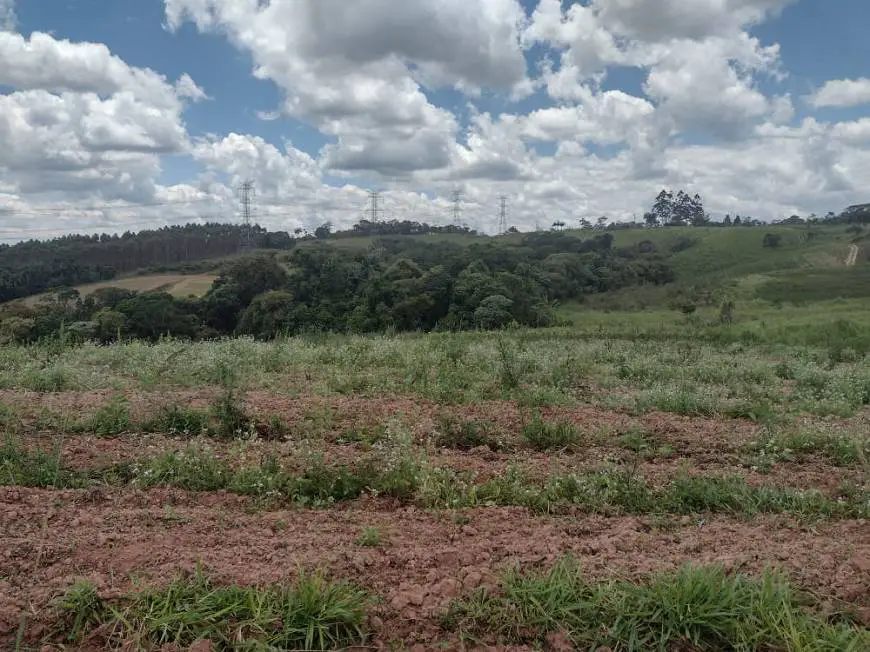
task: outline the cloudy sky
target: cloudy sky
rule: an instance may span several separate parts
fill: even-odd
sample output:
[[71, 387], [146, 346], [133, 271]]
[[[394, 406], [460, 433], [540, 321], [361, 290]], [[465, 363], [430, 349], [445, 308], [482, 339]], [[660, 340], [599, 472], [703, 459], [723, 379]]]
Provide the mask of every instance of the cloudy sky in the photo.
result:
[[196, 219], [238, 220], [234, 188], [247, 178], [255, 181], [257, 220], [272, 229], [311, 228], [327, 220], [343, 228], [362, 218], [369, 189], [383, 191], [384, 217], [449, 224], [451, 193], [463, 191], [462, 216], [470, 226], [491, 232], [496, 229], [500, 194], [509, 196], [509, 223], [525, 229], [604, 216], [621, 220], [640, 218], [662, 186], [700, 193], [713, 216], [736, 212], [764, 219], [841, 210], [851, 203], [870, 201], [870, 38], [870, 2], [863, 0], [188, 0], [0, 0], [0, 241], [52, 236], [60, 233], [133, 230]]

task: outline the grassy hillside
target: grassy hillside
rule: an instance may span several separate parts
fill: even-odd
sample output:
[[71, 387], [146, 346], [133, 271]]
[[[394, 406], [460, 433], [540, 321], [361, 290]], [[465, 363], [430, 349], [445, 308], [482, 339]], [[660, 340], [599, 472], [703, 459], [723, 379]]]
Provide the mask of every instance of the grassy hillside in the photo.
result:
[[[626, 247], [648, 240], [667, 256], [677, 276], [676, 283], [662, 287], [637, 287], [590, 298], [591, 306], [608, 309], [665, 307], [682, 301], [695, 302], [714, 297], [724, 291], [733, 297], [745, 301], [759, 299], [766, 301], [800, 303], [812, 300], [844, 299], [870, 296], [870, 286], [861, 280], [867, 276], [866, 244], [855, 268], [847, 269], [845, 265], [854, 236], [841, 226], [807, 227], [772, 226], [748, 228], [700, 228], [634, 229], [614, 232], [616, 247]], [[761, 244], [767, 232], [781, 237], [777, 248], [766, 248]]]
[[[762, 273], [793, 269], [799, 267], [835, 267], [844, 265], [852, 236], [841, 227], [828, 227], [816, 228], [775, 226], [768, 228], [695, 228], [639, 229], [614, 232], [616, 246], [629, 246], [645, 240], [652, 241], [661, 251], [668, 251], [683, 241], [686, 248], [673, 254], [671, 259], [680, 279], [693, 281], [731, 279]], [[781, 236], [780, 247], [766, 250], [762, 242], [766, 232]]]

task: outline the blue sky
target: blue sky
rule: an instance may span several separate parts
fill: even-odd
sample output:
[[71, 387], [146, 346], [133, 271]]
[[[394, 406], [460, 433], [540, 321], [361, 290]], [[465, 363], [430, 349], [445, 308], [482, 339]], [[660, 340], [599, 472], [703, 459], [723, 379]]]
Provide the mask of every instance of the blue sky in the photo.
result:
[[[277, 0], [257, 11], [256, 0], [25, 0], [0, 0], [0, 24], [10, 8], [0, 62], [0, 92], [12, 134], [32, 129], [29, 139], [1, 144], [0, 237], [53, 228], [100, 228], [152, 218], [178, 222], [215, 212], [233, 218], [232, 188], [246, 177], [258, 183], [261, 221], [312, 226], [317, 219], [349, 224], [361, 214], [367, 188], [382, 189], [391, 216], [440, 221], [447, 213], [447, 199], [455, 188], [465, 191], [467, 220], [488, 229], [495, 197], [509, 194], [515, 223], [526, 228], [545, 217], [571, 221], [602, 214], [621, 220], [642, 211], [661, 186], [701, 192], [712, 215], [738, 211], [771, 220], [793, 213], [828, 212], [865, 199], [870, 131], [870, 42], [863, 33], [870, 22], [870, 4], [863, 0], [700, 0], [688, 12], [678, 0], [595, 0], [578, 4], [546, 0], [424, 0], [410, 6], [403, 0]], [[136, 206], [150, 202], [172, 205], [158, 216]], [[39, 121], [46, 106], [64, 118], [49, 126]], [[120, 207], [100, 212], [75, 210], [109, 203]], [[148, 70], [155, 72], [145, 88], [136, 84]], [[184, 76], [196, 91], [177, 91]]]

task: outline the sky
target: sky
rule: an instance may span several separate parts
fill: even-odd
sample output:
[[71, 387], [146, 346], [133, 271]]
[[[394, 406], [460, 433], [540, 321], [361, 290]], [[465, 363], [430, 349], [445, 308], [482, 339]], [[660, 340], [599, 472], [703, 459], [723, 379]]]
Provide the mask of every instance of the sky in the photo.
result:
[[500, 196], [508, 197], [508, 224], [526, 230], [587, 219], [640, 220], [661, 188], [700, 193], [711, 216], [748, 215], [764, 220], [827, 212], [870, 201], [870, 71], [870, 1], [855, 0], [247, 0], [0, 0], [0, 243], [72, 233], [120, 232], [188, 222], [239, 220], [238, 187], [248, 179], [255, 184], [255, 220], [269, 229], [312, 229], [326, 221], [345, 229], [365, 216], [370, 191], [381, 192], [382, 219], [410, 219], [436, 224], [453, 223], [453, 193], [461, 192], [461, 219], [470, 227], [493, 234], [498, 228]]

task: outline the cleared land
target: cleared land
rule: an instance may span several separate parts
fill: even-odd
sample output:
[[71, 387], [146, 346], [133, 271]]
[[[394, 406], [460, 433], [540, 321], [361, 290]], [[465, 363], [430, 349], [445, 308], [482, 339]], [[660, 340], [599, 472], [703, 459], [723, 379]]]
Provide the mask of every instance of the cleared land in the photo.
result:
[[[205, 295], [217, 278], [217, 275], [207, 274], [190, 275], [170, 274], [156, 274], [121, 278], [109, 281], [78, 286], [75, 288], [83, 298], [102, 288], [114, 287], [141, 292], [164, 291], [180, 298], [192, 296], [199, 297]], [[32, 305], [39, 301], [40, 295], [21, 300]]]
[[870, 376], [864, 356], [870, 348], [870, 332], [852, 319], [866, 313], [860, 303], [832, 302], [812, 310], [760, 308], [729, 328], [671, 314], [576, 314], [573, 328], [493, 334], [298, 338], [267, 343], [239, 340], [191, 344], [171, 341], [71, 348], [0, 348], [0, 418], [5, 435], [0, 462], [0, 648], [64, 644], [68, 650], [99, 650], [125, 643], [132, 649], [188, 646], [207, 637], [217, 649], [249, 649], [241, 641], [267, 643], [278, 649], [366, 646], [384, 649], [572, 649], [768, 649], [865, 650], [870, 644]]

